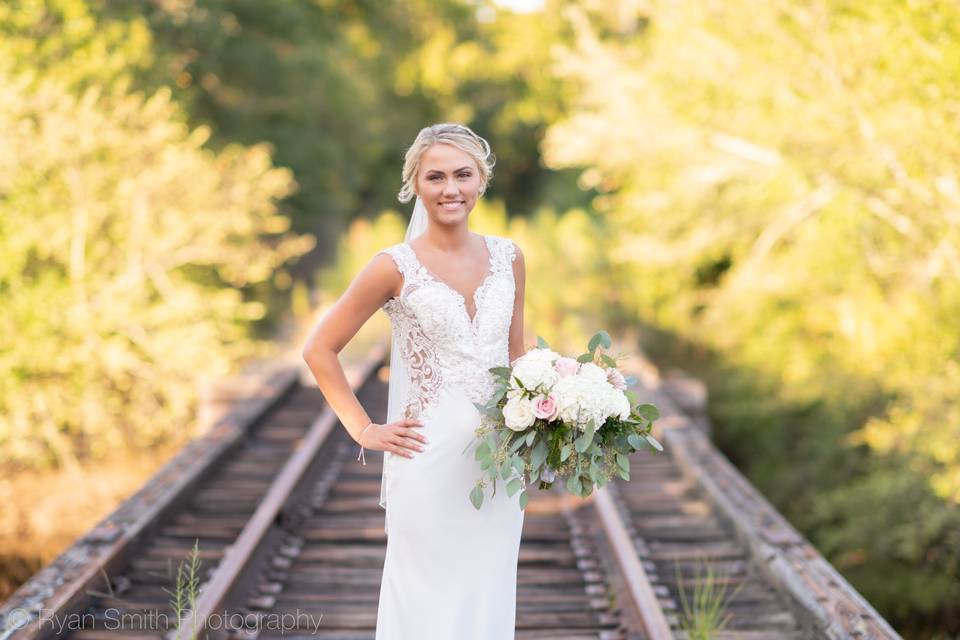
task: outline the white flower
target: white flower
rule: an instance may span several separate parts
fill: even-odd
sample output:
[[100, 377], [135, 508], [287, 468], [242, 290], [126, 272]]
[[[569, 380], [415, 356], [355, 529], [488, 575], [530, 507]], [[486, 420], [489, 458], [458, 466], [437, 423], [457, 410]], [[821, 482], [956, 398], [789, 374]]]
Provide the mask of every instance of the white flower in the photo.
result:
[[514, 378], [519, 379], [524, 388], [531, 390], [540, 389], [545, 392], [549, 391], [558, 379], [559, 375], [553, 367], [553, 362], [561, 355], [549, 349], [535, 348], [518, 358], [512, 370], [511, 385], [516, 388], [517, 384]]
[[606, 398], [606, 402], [605, 417], [616, 416], [623, 420], [628, 419], [631, 413], [631, 407], [628, 399], [624, 393], [613, 386], [608, 392]]
[[503, 414], [505, 421], [507, 427], [515, 431], [522, 431], [534, 424], [536, 418], [534, 414], [532, 403], [527, 399], [520, 397], [516, 397], [509, 400], [503, 408]]
[[582, 364], [580, 369], [577, 375], [592, 382], [607, 382], [607, 375], [606, 370], [591, 362], [587, 362]]

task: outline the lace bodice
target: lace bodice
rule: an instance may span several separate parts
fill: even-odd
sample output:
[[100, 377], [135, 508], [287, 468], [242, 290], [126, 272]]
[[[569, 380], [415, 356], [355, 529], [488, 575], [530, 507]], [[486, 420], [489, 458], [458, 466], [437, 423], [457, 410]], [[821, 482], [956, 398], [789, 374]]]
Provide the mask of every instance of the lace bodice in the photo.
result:
[[493, 376], [487, 369], [509, 364], [508, 336], [513, 313], [515, 286], [512, 263], [516, 256], [514, 243], [507, 238], [487, 235], [485, 239], [490, 257], [487, 275], [473, 295], [475, 315], [470, 317], [463, 295], [436, 276], [421, 264], [407, 242], [398, 243], [382, 251], [392, 257], [404, 280], [400, 293], [386, 302], [382, 307], [390, 318], [396, 343], [400, 346], [400, 354], [391, 354], [391, 358], [402, 358], [407, 372], [409, 393], [402, 406], [401, 417], [424, 419], [445, 385], [457, 385], [474, 402], [485, 402], [493, 391]]

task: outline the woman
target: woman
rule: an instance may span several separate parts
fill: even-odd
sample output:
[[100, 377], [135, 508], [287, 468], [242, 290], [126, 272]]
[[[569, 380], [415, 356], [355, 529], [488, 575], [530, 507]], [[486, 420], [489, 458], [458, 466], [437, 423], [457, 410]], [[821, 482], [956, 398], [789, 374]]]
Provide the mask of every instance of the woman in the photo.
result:
[[[519, 492], [508, 498], [504, 484], [476, 510], [467, 496], [481, 474], [470, 445], [481, 417], [473, 403], [485, 403], [494, 383], [488, 368], [507, 365], [523, 353], [524, 257], [510, 239], [470, 232], [467, 218], [490, 181], [494, 159], [487, 142], [464, 125], [443, 123], [424, 128], [406, 153], [399, 201], [418, 197], [406, 240], [376, 254], [313, 331], [303, 353], [326, 399], [352, 437], [364, 448], [385, 451], [380, 503], [386, 510], [387, 545], [376, 627], [376, 640], [514, 639], [517, 559], [524, 512], [518, 505]], [[336, 355], [371, 315], [382, 307], [392, 320], [393, 338], [387, 424], [372, 423], [350, 388]]]

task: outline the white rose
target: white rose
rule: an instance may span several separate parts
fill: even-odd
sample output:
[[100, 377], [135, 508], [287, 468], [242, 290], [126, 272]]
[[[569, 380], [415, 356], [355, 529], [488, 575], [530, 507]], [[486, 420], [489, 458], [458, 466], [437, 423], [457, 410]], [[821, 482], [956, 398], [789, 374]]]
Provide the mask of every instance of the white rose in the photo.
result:
[[503, 413], [505, 421], [507, 427], [515, 431], [521, 431], [533, 425], [535, 419], [532, 403], [527, 399], [517, 397], [509, 400], [503, 408]]

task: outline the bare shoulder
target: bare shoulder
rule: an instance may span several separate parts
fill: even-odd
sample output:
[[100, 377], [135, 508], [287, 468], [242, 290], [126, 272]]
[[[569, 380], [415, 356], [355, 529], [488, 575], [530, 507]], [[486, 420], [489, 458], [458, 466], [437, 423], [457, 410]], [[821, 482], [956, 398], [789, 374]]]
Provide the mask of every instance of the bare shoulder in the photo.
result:
[[372, 291], [376, 296], [384, 301], [398, 294], [402, 285], [402, 276], [397, 262], [392, 252], [391, 246], [376, 253], [356, 277], [365, 284], [364, 288]]

